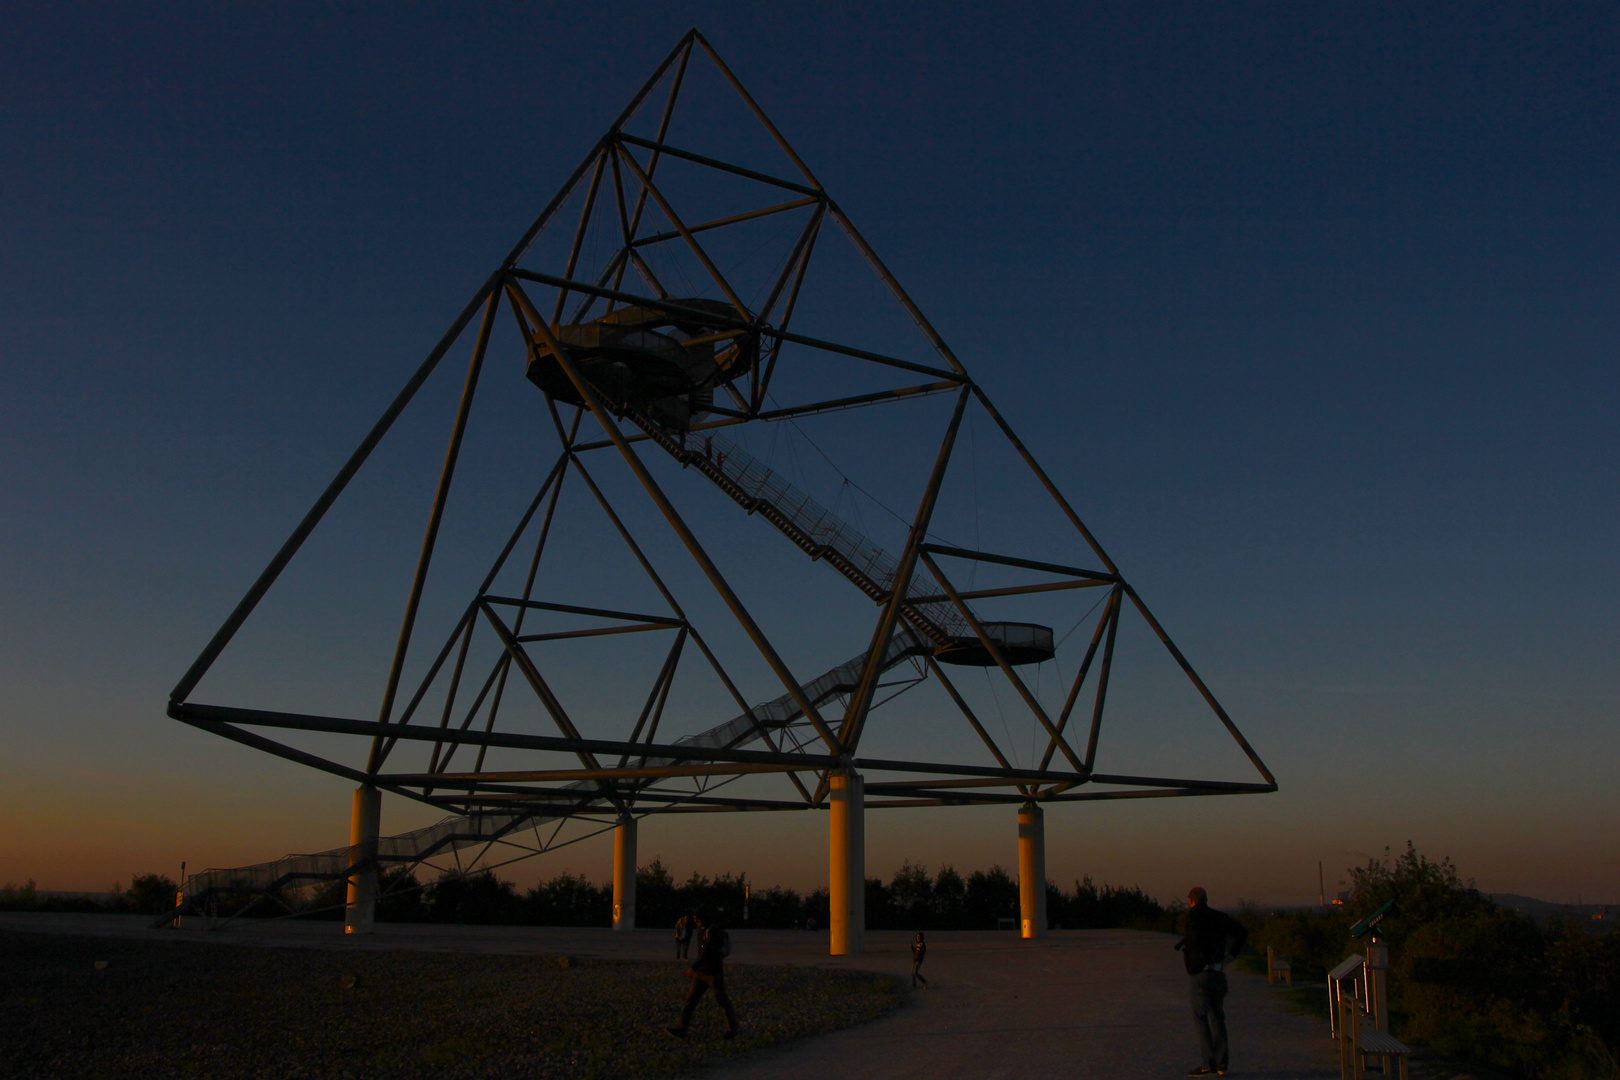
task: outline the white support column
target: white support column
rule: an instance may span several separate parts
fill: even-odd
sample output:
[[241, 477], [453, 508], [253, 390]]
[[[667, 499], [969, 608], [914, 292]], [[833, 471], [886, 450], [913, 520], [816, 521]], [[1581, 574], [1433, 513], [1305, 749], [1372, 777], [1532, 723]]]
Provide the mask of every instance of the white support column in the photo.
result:
[[615, 931], [626, 931], [635, 929], [636, 907], [637, 836], [637, 821], [632, 815], [624, 814], [619, 817], [614, 832], [613, 894], [612, 925]]
[[375, 863], [380, 824], [380, 790], [364, 785], [353, 793], [351, 817], [351, 841], [348, 865], [364, 867], [347, 879], [344, 934], [369, 934], [373, 932], [378, 881], [377, 869]]
[[1033, 801], [1024, 803], [1018, 814], [1018, 857], [1020, 898], [1021, 938], [1028, 939], [1044, 937], [1048, 927], [1044, 838], [1044, 812]]
[[831, 956], [864, 953], [864, 780], [855, 771], [848, 770], [830, 777], [829, 821], [829, 927]]

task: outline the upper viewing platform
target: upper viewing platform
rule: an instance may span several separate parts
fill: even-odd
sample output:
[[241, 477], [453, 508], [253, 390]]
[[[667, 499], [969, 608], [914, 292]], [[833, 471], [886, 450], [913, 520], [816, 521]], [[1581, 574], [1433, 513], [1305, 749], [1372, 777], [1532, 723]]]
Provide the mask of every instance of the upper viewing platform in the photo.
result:
[[[758, 362], [758, 334], [737, 325], [745, 320], [731, 304], [706, 298], [671, 299], [671, 309], [661, 310], [645, 306], [623, 306], [589, 322], [552, 326], [552, 334], [567, 350], [583, 376], [613, 410], [622, 413], [649, 405], [667, 422], [678, 429], [707, 412], [716, 386], [746, 375]], [[583, 406], [583, 399], [542, 336], [534, 335], [526, 374], [530, 381], [558, 400]]]

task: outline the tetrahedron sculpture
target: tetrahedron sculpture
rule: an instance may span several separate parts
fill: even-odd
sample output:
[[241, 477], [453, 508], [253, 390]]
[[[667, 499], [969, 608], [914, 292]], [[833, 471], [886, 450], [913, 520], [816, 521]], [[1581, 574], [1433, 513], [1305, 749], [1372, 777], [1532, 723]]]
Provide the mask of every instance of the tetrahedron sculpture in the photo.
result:
[[[168, 707], [174, 718], [359, 784], [352, 846], [306, 864], [277, 864], [260, 883], [350, 877], [351, 929], [364, 929], [377, 865], [405, 865], [506, 840], [541, 821], [595, 819], [620, 831], [615, 922], [633, 923], [634, 820], [649, 813], [832, 809], [833, 951], [860, 949], [861, 820], [865, 808], [1000, 804], [1022, 807], [1027, 937], [1044, 930], [1040, 808], [1073, 801], [1275, 791], [1273, 776], [1046, 472], [821, 183], [700, 33], [686, 34], [472, 299], [177, 686]], [[198, 684], [433, 371], [460, 342], [470, 350], [465, 382], [377, 716], [350, 718], [194, 701]], [[419, 619], [462, 449], [490, 393], [523, 406], [556, 437], [555, 456], [526, 475], [533, 492], [517, 521], [486, 522], [488, 572], [443, 626]], [[1106, 706], [1121, 669], [1120, 626], [1134, 620], [1259, 775], [1258, 781], [1150, 775], [1100, 765]], [[996, 517], [1005, 545], [959, 542], [942, 532], [946, 505], [1024, 484], [1033, 506]], [[746, 599], [736, 572], [768, 556], [786, 571], [850, 591], [825, 609], [786, 587]], [[450, 813], [441, 826], [379, 841], [376, 804], [384, 790]], [[595, 554], [548, 579], [558, 544], [590, 527], [625, 567], [594, 589]], [[818, 500], [776, 454], [782, 432], [812, 449], [839, 482]], [[671, 693], [701, 675], [723, 698], [719, 715], [671, 720]], [[627, 708], [627, 678], [579, 661], [581, 647], [651, 658]], [[701, 69], [734, 112], [726, 119], [683, 112]], [[831, 668], [806, 670], [800, 656], [831, 648], [830, 624], [850, 626], [850, 646]], [[299, 731], [350, 737], [351, 756], [319, 754], [296, 744]], [[917, 705], [884, 752], [870, 752], [899, 695]], [[823, 441], [851, 451], [848, 471], [810, 432], [818, 421], [845, 425]], [[883, 537], [853, 521], [862, 508], [896, 519]], [[972, 442], [972, 484], [963, 478], [964, 430]], [[855, 435], [855, 418], [876, 418], [873, 435]]]

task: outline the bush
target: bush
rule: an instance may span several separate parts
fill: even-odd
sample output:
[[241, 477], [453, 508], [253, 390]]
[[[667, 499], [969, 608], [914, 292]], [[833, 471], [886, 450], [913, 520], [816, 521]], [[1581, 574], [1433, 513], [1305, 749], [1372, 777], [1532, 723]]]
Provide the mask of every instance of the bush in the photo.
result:
[[172, 910], [175, 906], [175, 899], [179, 886], [171, 879], [161, 874], [148, 874], [135, 877], [122, 895], [127, 911], [136, 914], [157, 916]]
[[39, 904], [34, 879], [30, 879], [22, 886], [8, 881], [0, 891], [0, 910], [15, 911], [25, 911], [38, 910]]
[[1461, 878], [1448, 858], [1432, 863], [1408, 844], [1403, 853], [1351, 869], [1352, 890], [1345, 908], [1319, 912], [1277, 912], [1251, 923], [1251, 940], [1261, 950], [1268, 946], [1289, 957], [1297, 974], [1319, 976], [1364, 945], [1348, 937], [1349, 924], [1392, 899], [1396, 906], [1385, 925], [1391, 952], [1390, 1009], [1395, 1034], [1438, 1055], [1480, 1062], [1539, 1080], [1620, 1080], [1620, 933], [1594, 933], [1567, 923], [1542, 930], [1513, 910], [1498, 907]]
[[[433, 922], [471, 924], [510, 924], [528, 922], [525, 899], [519, 897], [513, 884], [488, 872], [465, 876], [446, 875], [425, 890], [424, 903], [428, 919]], [[560, 923], [557, 925], [581, 925], [577, 923]]]

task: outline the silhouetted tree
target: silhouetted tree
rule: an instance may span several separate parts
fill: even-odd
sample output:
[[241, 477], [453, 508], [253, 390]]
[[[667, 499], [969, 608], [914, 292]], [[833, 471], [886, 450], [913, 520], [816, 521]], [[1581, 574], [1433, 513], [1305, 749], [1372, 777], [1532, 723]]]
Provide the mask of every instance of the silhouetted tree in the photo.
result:
[[898, 928], [931, 929], [935, 924], [933, 905], [934, 886], [926, 867], [914, 864], [907, 860], [895, 874], [889, 886], [890, 898], [896, 910]]
[[1054, 892], [1049, 888], [1049, 919], [1064, 929], [1128, 928], [1170, 930], [1172, 922], [1171, 912], [1137, 887], [1098, 886], [1089, 875], [1076, 883], [1073, 895], [1058, 893], [1059, 900], [1055, 903], [1050, 899]]
[[818, 928], [826, 929], [830, 922], [830, 911], [829, 892], [825, 887], [813, 891], [805, 900], [804, 913], [807, 926], [812, 920]]
[[958, 929], [964, 927], [966, 918], [966, 882], [952, 865], [945, 865], [933, 880], [931, 900], [935, 927], [942, 929]]
[[801, 925], [805, 917], [805, 902], [795, 890], [773, 886], [766, 889], [754, 889], [750, 899], [750, 919], [746, 926], [763, 929], [791, 929]]
[[606, 926], [611, 924], [611, 886], [597, 887], [584, 877], [565, 873], [528, 891], [523, 900], [524, 921], [540, 925], [561, 926]]
[[683, 912], [673, 876], [660, 858], [655, 858], [651, 863], [637, 869], [636, 923], [639, 927], [672, 927]]
[[500, 879], [490, 872], [464, 876], [446, 875], [430, 886], [424, 899], [429, 918], [435, 922], [474, 924], [508, 924], [526, 921], [524, 906], [511, 882]]
[[999, 918], [1016, 918], [1019, 910], [1019, 898], [1018, 885], [1000, 865], [996, 864], [988, 871], [975, 871], [969, 876], [966, 889], [964, 929], [996, 929]]
[[125, 904], [131, 913], [145, 915], [159, 915], [174, 908], [178, 887], [172, 879], [160, 874], [137, 875], [123, 894]]
[[394, 867], [383, 872], [380, 878], [376, 908], [376, 920], [391, 922], [417, 922], [426, 919], [428, 909], [424, 902], [423, 889], [414, 874], [407, 867]]

